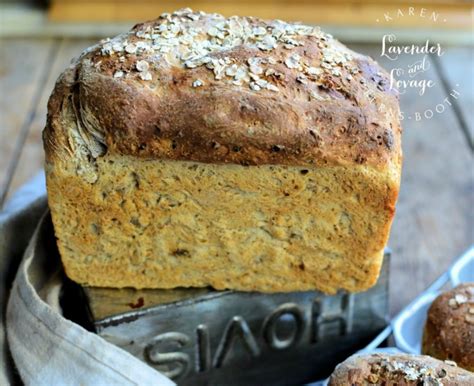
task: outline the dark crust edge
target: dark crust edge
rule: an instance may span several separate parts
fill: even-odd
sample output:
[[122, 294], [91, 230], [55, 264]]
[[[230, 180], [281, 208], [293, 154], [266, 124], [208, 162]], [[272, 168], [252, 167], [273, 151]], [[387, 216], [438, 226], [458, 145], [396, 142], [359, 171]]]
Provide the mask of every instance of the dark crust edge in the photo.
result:
[[[401, 165], [401, 129], [398, 117], [398, 94], [388, 88], [388, 74], [374, 61], [362, 55], [353, 54], [360, 71], [352, 83], [343, 84], [344, 70], [341, 79], [327, 79], [327, 92], [338, 96], [330, 101], [305, 101], [301, 99], [302, 87], [291, 80], [290, 70], [280, 67], [288, 81], [279, 94], [268, 91], [258, 93], [227, 85], [220, 81], [213, 81], [210, 71], [202, 67], [190, 70], [171, 67], [158, 67], [155, 74], [160, 78], [159, 86], [138, 80], [113, 79], [113, 62], [105, 73], [100, 72], [93, 66], [99, 55], [98, 48], [92, 47], [61, 75], [49, 100], [47, 124], [44, 131], [44, 141], [47, 160], [64, 157], [64, 147], [68, 147], [68, 140], [60, 127], [69, 124], [61, 118], [61, 110], [65, 100], [72, 98], [80, 103], [79, 114], [90, 115], [99, 125], [108, 152], [146, 158], [194, 161], [212, 163], [234, 163], [244, 165], [275, 164], [292, 165], [342, 165], [355, 163], [384, 168], [393, 163], [399, 172]], [[303, 46], [294, 50], [312, 59], [318, 57], [317, 39], [310, 37]], [[389, 121], [381, 118], [378, 109], [382, 103], [397, 114]], [[254, 54], [241, 47], [228, 55], [241, 61]], [[194, 78], [203, 79], [210, 86], [205, 89], [195, 89], [189, 86]], [[369, 101], [360, 85], [361, 78], [373, 91], [375, 98]], [[255, 134], [249, 137], [247, 130], [254, 123], [256, 127]], [[333, 40], [334, 45], [342, 50], [347, 48]], [[278, 57], [283, 49], [271, 54]]]

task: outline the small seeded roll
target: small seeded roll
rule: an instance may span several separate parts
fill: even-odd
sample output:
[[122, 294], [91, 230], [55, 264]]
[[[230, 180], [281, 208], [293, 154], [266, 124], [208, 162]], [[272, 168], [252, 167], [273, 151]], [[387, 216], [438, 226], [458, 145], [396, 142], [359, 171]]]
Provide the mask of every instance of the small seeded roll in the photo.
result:
[[363, 386], [367, 385], [406, 386], [416, 385], [443, 386], [474, 385], [474, 374], [458, 367], [454, 361], [441, 361], [428, 356], [420, 355], [398, 354], [394, 355], [382, 354], [371, 354], [369, 355], [355, 355], [338, 365], [330, 378], [329, 386], [345, 386], [352, 385]]
[[437, 297], [429, 309], [427, 321], [424, 330], [422, 348], [422, 353], [441, 359], [448, 359], [456, 361], [458, 365], [473, 372], [474, 370], [474, 282], [461, 285], [450, 291], [444, 293]]

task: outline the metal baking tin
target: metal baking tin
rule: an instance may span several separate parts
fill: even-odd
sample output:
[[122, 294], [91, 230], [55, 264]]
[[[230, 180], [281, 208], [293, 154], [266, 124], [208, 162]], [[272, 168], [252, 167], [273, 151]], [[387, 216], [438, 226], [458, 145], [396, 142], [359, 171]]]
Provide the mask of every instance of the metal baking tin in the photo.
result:
[[386, 252], [380, 278], [374, 287], [363, 293], [352, 294], [341, 292], [331, 297], [315, 291], [303, 292], [266, 294], [207, 290], [124, 290], [85, 288], [96, 331], [101, 337], [131, 353], [182, 385], [290, 385], [313, 381], [327, 376], [337, 363], [364, 346], [388, 324], [388, 287], [389, 253]]
[[469, 248], [459, 257], [454, 262], [449, 269], [440, 276], [424, 291], [420, 294], [408, 305], [403, 309], [393, 318], [388, 326], [371, 342], [360, 352], [367, 353], [378, 351], [378, 347], [389, 338], [393, 336], [395, 345], [396, 346], [389, 349], [412, 354], [420, 354], [422, 334], [427, 315], [428, 309], [435, 298], [445, 289], [453, 288], [462, 283], [474, 283], [474, 245]]

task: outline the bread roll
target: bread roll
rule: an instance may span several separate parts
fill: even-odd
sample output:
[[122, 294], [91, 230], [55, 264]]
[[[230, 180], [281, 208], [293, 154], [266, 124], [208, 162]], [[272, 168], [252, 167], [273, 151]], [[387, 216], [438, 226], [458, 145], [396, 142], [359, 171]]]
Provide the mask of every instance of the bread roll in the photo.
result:
[[441, 359], [447, 359], [456, 361], [458, 365], [470, 371], [474, 371], [474, 283], [466, 283], [442, 294], [435, 299], [429, 309], [423, 335], [422, 348], [422, 353]]
[[44, 136], [48, 196], [59, 249], [67, 275], [80, 284], [95, 286], [148, 288], [203, 287], [269, 292], [319, 289], [331, 294], [341, 288], [351, 291], [365, 290], [376, 282], [394, 213], [399, 188], [401, 161], [398, 93], [390, 87], [390, 77], [371, 58], [353, 52], [316, 27], [245, 17], [225, 17], [186, 9], [137, 25], [129, 32], [90, 48], [61, 75], [50, 99]]
[[372, 385], [395, 386], [463, 386], [474, 385], [474, 374], [463, 369], [457, 367], [455, 362], [447, 361], [444, 362], [427, 356], [420, 355], [398, 354], [394, 355], [382, 354], [368, 354], [364, 355], [355, 355], [349, 358], [338, 366], [330, 377], [329, 386], [367, 386]]

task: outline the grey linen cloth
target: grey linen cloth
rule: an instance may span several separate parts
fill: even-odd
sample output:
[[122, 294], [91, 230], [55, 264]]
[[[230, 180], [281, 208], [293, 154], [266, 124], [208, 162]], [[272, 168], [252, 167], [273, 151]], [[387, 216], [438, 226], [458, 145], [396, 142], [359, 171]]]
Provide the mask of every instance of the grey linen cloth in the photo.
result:
[[47, 208], [44, 173], [40, 173], [17, 191], [0, 212], [0, 327], [0, 385], [6, 385], [19, 383], [18, 376], [15, 371], [7, 346], [5, 320], [6, 305], [10, 289], [24, 252], [29, 241], [40, 218]]
[[[22, 382], [29, 385], [175, 385], [171, 380], [125, 351], [107, 342], [97, 335], [62, 317], [59, 301], [61, 279], [58, 274], [59, 262], [56, 257], [51, 256], [43, 240], [47, 239], [42, 233], [49, 231], [49, 227], [37, 226], [19, 267], [9, 295], [6, 317], [6, 333], [8, 340], [8, 348], [5, 344], [5, 337], [2, 330], [2, 368], [0, 368], [0, 385], [7, 385], [15, 382], [12, 360], [8, 362], [9, 356], [8, 349]], [[47, 217], [45, 198], [43, 194], [36, 210], [44, 213], [39, 223], [44, 222]], [[2, 309], [8, 293], [8, 286], [2, 283]], [[12, 270], [2, 268], [2, 276], [7, 277], [4, 273]], [[10, 258], [10, 265], [17, 263]], [[29, 231], [25, 229], [25, 237]], [[17, 227], [17, 233], [22, 231]], [[41, 176], [37, 182], [41, 183]]]

